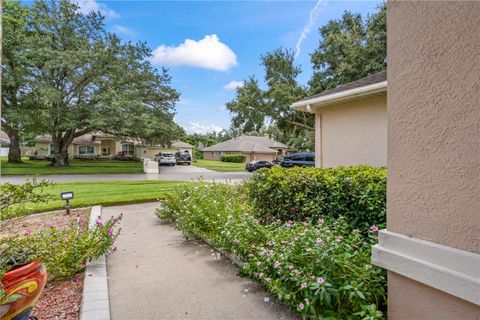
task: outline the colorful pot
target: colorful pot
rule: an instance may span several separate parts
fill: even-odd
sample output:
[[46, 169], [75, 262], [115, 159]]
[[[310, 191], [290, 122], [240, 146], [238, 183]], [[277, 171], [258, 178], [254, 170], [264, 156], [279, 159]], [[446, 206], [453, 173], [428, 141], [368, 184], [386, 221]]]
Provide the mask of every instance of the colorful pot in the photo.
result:
[[45, 285], [47, 278], [47, 272], [44, 264], [38, 260], [10, 271], [4, 275], [0, 282], [0, 320], [27, 320]]

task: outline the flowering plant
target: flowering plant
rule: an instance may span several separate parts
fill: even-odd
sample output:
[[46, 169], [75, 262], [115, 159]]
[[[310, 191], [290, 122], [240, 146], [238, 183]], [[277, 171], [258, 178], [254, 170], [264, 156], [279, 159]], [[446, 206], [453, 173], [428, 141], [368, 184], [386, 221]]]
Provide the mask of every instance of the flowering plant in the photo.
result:
[[211, 239], [215, 246], [226, 252], [234, 253], [246, 263], [240, 272], [257, 280], [279, 299], [306, 318], [332, 317], [357, 319], [362, 318], [376, 319], [384, 317], [381, 311], [386, 307], [386, 280], [384, 271], [370, 263], [371, 247], [376, 241], [376, 233], [379, 227], [374, 226], [367, 232], [363, 232], [351, 226], [344, 217], [333, 218], [328, 216], [314, 220], [261, 223], [254, 216], [248, 201], [242, 195], [245, 187], [214, 184], [205, 184], [191, 188], [185, 188], [176, 194], [170, 195], [156, 212], [159, 217], [171, 221], [179, 229], [186, 233]]
[[64, 229], [58, 229], [53, 226], [49, 226], [37, 232], [25, 231], [22, 235], [0, 238], [0, 277], [14, 265], [26, 263], [31, 261], [40, 260], [46, 265], [50, 279], [59, 278], [73, 278], [76, 274], [84, 269], [85, 263], [104, 254], [115, 250], [114, 243], [120, 232], [121, 228], [118, 227], [122, 215], [117, 217], [113, 217], [104, 223], [98, 220], [93, 228], [84, 231], [78, 224], [73, 224]]

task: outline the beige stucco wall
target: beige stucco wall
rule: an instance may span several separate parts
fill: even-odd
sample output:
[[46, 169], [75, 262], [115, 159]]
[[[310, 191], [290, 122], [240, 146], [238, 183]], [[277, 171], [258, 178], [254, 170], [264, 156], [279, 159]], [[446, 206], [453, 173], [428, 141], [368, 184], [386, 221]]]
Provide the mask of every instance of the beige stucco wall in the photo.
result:
[[[388, 5], [388, 155], [387, 228], [391, 231], [480, 254], [480, 218], [479, 214], [480, 174], [480, 79], [480, 31], [480, 2], [412, 2], [390, 1]], [[469, 304], [442, 292], [389, 272], [389, 319], [480, 319], [480, 308]]]
[[135, 149], [135, 156], [139, 157], [140, 158], [147, 158], [152, 159], [156, 156], [155, 155], [161, 152], [166, 153], [171, 153], [175, 154], [177, 152], [183, 152], [188, 151], [191, 155], [192, 153], [192, 149], [190, 148], [170, 148], [152, 147], [136, 146]]
[[340, 165], [344, 166], [366, 164], [378, 167], [386, 166], [387, 162], [387, 99], [385, 94], [380, 96], [367, 97], [359, 100], [341, 103], [325, 107], [316, 108], [315, 124], [316, 131], [315, 135], [316, 165], [326, 167], [335, 167]]

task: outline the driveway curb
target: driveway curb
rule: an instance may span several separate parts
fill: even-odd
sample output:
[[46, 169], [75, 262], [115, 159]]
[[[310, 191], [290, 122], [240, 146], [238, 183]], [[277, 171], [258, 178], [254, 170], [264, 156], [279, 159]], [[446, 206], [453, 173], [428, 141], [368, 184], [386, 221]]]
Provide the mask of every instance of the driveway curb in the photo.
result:
[[[85, 273], [81, 307], [80, 308], [80, 320], [110, 320], [110, 306], [108, 284], [106, 265], [106, 258], [104, 254], [98, 258], [87, 263]], [[95, 227], [96, 221], [101, 218], [102, 210], [102, 206], [93, 206], [91, 210], [89, 221], [89, 230]]]

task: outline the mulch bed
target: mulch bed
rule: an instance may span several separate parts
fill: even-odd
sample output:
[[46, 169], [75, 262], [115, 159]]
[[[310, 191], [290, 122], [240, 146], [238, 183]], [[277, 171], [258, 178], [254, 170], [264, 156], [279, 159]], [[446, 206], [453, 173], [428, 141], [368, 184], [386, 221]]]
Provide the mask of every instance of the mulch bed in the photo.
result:
[[[75, 279], [60, 281], [48, 281], [40, 297], [31, 314], [41, 320], [78, 320], [80, 316], [80, 309], [83, 286], [83, 274], [79, 274]], [[58, 229], [64, 229], [73, 224], [79, 224], [82, 231], [88, 227], [88, 217], [90, 212], [90, 208], [81, 208], [79, 209], [73, 209], [70, 215], [66, 215], [64, 211], [57, 211], [49, 213], [39, 214], [18, 218], [11, 219], [7, 221], [2, 221], [0, 227], [2, 236], [23, 235], [27, 233], [35, 233], [52, 226]]]
[[[79, 282], [71, 281], [64, 281], [48, 283], [44, 289], [42, 295], [32, 311], [32, 315], [37, 317], [40, 320], [46, 319], [51, 320], [78, 320], [80, 315], [80, 308], [83, 286], [83, 280]], [[79, 279], [83, 279], [82, 275]]]

